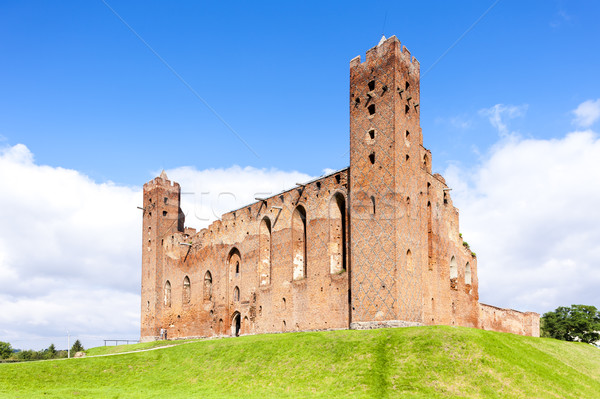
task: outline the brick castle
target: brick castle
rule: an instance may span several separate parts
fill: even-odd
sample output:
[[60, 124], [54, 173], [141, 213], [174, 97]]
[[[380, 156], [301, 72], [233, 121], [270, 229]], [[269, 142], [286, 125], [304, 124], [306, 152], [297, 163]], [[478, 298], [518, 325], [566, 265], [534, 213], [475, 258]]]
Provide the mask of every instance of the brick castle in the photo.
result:
[[164, 328], [169, 338], [204, 337], [314, 330], [431, 325], [458, 325], [535, 336], [539, 336], [539, 314], [499, 308], [479, 303], [477, 259], [459, 235], [459, 216], [443, 176], [431, 173], [431, 152], [424, 147], [420, 121], [420, 64], [393, 36], [367, 51], [364, 63], [359, 56], [350, 61], [350, 166], [228, 213], [200, 232], [184, 226], [184, 216], [180, 208], [180, 186], [162, 174], [144, 185], [141, 311], [141, 340], [157, 340]]

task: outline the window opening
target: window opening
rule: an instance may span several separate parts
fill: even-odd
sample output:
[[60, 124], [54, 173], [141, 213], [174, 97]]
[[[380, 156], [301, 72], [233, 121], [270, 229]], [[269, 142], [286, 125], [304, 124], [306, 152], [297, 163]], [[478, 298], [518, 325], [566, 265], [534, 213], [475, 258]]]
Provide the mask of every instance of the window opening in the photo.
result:
[[190, 280], [188, 276], [187, 275], [184, 279], [183, 284], [183, 303], [185, 304], [190, 303], [191, 299], [191, 287]]
[[167, 307], [171, 307], [171, 285], [169, 281], [167, 280], [165, 284], [164, 291], [164, 305]]
[[470, 285], [472, 284], [472, 280], [470, 263], [468, 262], [467, 261], [465, 268], [465, 283], [466, 285]]
[[346, 270], [346, 222], [345, 217], [346, 213], [345, 200], [344, 195], [337, 193], [330, 199], [329, 210], [329, 239], [330, 261], [330, 274], [336, 274], [341, 273]]
[[271, 221], [266, 217], [261, 220], [259, 228], [259, 277], [261, 286], [265, 286], [270, 284], [271, 262]]
[[292, 262], [293, 264], [293, 280], [298, 280], [306, 277], [306, 210], [300, 205], [295, 208], [292, 217], [292, 234], [293, 256]]
[[204, 280], [204, 300], [208, 300], [207, 301], [211, 300], [212, 296], [212, 276], [209, 270], [205, 273]]

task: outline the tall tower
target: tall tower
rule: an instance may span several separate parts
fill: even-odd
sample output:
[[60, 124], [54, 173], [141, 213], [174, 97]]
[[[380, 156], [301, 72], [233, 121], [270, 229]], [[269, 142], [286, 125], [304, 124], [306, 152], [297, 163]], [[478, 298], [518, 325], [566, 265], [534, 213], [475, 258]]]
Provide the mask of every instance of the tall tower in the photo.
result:
[[377, 46], [367, 51], [365, 62], [361, 63], [360, 56], [350, 61], [350, 170], [351, 298], [351, 322], [354, 326], [375, 321], [398, 321], [414, 323], [422, 323], [421, 269], [423, 241], [421, 231], [427, 230], [418, 214], [418, 204], [422, 199], [421, 165], [422, 138], [419, 120], [419, 101], [420, 65], [393, 35], [388, 39], [382, 38]]
[[143, 213], [141, 299], [141, 341], [153, 340], [158, 337], [160, 328], [159, 322], [165, 305], [164, 300], [166, 283], [163, 258], [163, 241], [165, 237], [173, 234], [178, 231], [183, 231], [184, 217], [180, 209], [180, 187], [178, 183], [169, 181], [164, 170], [160, 175], [143, 186]]

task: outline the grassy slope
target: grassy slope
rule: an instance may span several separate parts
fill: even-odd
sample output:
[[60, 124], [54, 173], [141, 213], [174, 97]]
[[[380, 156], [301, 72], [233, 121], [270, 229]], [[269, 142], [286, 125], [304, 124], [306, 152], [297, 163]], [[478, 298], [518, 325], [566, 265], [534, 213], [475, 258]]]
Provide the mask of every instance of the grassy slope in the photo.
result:
[[[115, 397], [164, 398], [183, 397], [221, 398], [226, 397], [263, 398], [312, 397], [404, 397], [409, 398], [468, 397], [529, 398], [600, 398], [600, 350], [589, 345], [534, 338], [463, 328], [439, 327], [413, 328], [267, 335], [200, 341], [152, 351], [103, 357], [0, 365], [0, 397]], [[138, 350], [146, 344], [130, 345]]]

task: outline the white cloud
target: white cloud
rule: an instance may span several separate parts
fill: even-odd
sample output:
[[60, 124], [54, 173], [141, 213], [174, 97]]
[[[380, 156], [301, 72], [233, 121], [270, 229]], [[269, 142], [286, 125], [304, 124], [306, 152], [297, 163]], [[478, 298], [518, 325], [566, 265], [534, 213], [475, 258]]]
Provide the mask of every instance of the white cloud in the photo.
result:
[[[0, 230], [0, 341], [10, 341], [15, 348], [46, 348], [53, 342], [60, 348], [66, 348], [66, 329], [70, 330], [74, 338], [81, 338], [85, 346], [102, 344], [102, 339], [136, 339], [139, 335], [141, 244], [141, 213], [136, 207], [142, 204], [141, 188], [120, 186], [110, 183], [99, 184], [74, 170], [37, 165], [31, 152], [23, 145], [0, 148]], [[203, 227], [218, 214], [252, 201], [255, 196], [268, 196], [310, 178], [304, 173], [236, 167], [200, 171], [190, 168], [180, 168], [168, 171], [172, 179], [180, 182], [182, 187], [182, 209], [188, 214], [187, 225]], [[196, 194], [209, 192], [204, 197]]]
[[284, 190], [295, 187], [295, 183], [302, 183], [312, 179], [309, 175], [295, 171], [287, 172], [274, 169], [259, 169], [251, 167], [234, 166], [224, 169], [217, 169], [197, 170], [191, 167], [182, 167], [166, 171], [170, 180], [179, 182], [182, 190], [181, 201], [181, 207], [186, 217], [186, 226], [200, 229], [208, 226], [208, 224], [226, 212], [240, 208], [248, 204], [255, 202], [255, 198], [262, 198], [272, 196]]
[[573, 123], [578, 126], [585, 128], [592, 126], [596, 121], [600, 119], [600, 99], [594, 100], [589, 100], [582, 103], [574, 110], [572, 111], [575, 116]]
[[61, 348], [67, 344], [60, 341], [68, 328], [75, 334], [104, 337], [110, 332], [131, 337], [132, 314], [138, 312], [139, 275], [141, 230], [140, 215], [135, 206], [141, 202], [141, 192], [138, 188], [120, 187], [111, 183], [99, 184], [73, 170], [36, 165], [31, 152], [23, 144], [0, 149], [0, 184], [3, 188], [0, 197], [0, 277], [3, 286], [0, 292], [0, 340], [12, 342], [15, 347], [47, 347], [52, 340]]
[[478, 114], [488, 117], [490, 122], [498, 131], [501, 137], [508, 136], [510, 133], [508, 129], [507, 122], [508, 119], [513, 119], [517, 117], [524, 116], [528, 107], [526, 104], [518, 106], [501, 104], [497, 104], [492, 107], [480, 110]]
[[454, 129], [459, 130], [466, 130], [471, 128], [473, 124], [472, 120], [464, 115], [457, 115], [452, 117], [446, 118], [438, 117], [433, 121], [437, 124], [441, 124], [446, 125]]
[[453, 191], [454, 203], [461, 211], [461, 231], [478, 257], [481, 302], [541, 312], [552, 310], [557, 306], [578, 303], [600, 306], [600, 213], [596, 208], [600, 199], [600, 148], [600, 138], [591, 131], [571, 133], [560, 139], [550, 140], [527, 140], [514, 137], [503, 140], [492, 149], [488, 158], [475, 168], [463, 169], [458, 165], [452, 165], [444, 174]]

